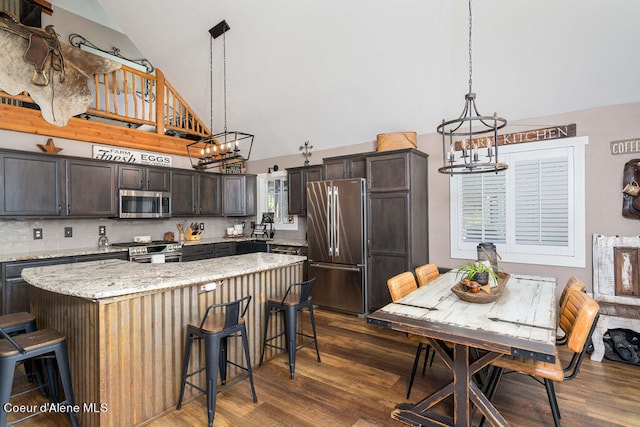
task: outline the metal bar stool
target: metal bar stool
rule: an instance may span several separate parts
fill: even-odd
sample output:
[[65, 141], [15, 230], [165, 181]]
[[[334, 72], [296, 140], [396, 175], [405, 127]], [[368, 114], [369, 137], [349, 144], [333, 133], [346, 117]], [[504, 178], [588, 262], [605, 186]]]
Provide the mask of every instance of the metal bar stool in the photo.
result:
[[[313, 278], [307, 281], [290, 285], [283, 297], [276, 297], [267, 301], [267, 319], [266, 317], [262, 351], [259, 365], [262, 366], [266, 346], [288, 351], [291, 380], [294, 379], [296, 352], [301, 349], [311, 344], [315, 344], [317, 356], [317, 361], [321, 362], [318, 347], [315, 322], [313, 308], [310, 297], [310, 292], [317, 278]], [[269, 322], [272, 312], [284, 312], [285, 322], [285, 331], [268, 338]], [[297, 331], [297, 312], [302, 311], [306, 306], [309, 310], [313, 335], [308, 335]], [[285, 334], [286, 348], [271, 343], [269, 342]], [[298, 335], [313, 339], [296, 347], [296, 340]]]
[[[32, 332], [36, 331], [37, 329], [35, 317], [31, 313], [25, 312], [17, 312], [0, 316], [0, 326], [8, 335], [13, 336], [20, 334]], [[40, 385], [44, 384], [41, 371], [33, 368], [33, 364], [29, 360], [25, 361], [24, 360], [25, 374], [31, 383], [34, 376]], [[45, 396], [46, 398], [46, 393], [44, 393], [44, 389], [42, 389]]]
[[[247, 296], [238, 300], [226, 303], [210, 305], [200, 323], [191, 322], [187, 326], [187, 336], [183, 369], [181, 390], [177, 409], [181, 409], [186, 384], [207, 395], [208, 425], [212, 426], [215, 414], [216, 394], [220, 392], [242, 380], [249, 378], [254, 403], [258, 403], [253, 381], [248, 341], [244, 318], [252, 296]], [[229, 337], [242, 337], [243, 346], [246, 360], [246, 367], [227, 360], [227, 341]], [[192, 345], [195, 340], [203, 340], [205, 351], [205, 366], [192, 372], [188, 372]], [[245, 374], [236, 378], [231, 383], [227, 384], [227, 363], [247, 372]], [[206, 375], [206, 390], [188, 380], [190, 377], [204, 371]], [[221, 388], [217, 386], [218, 368], [220, 370]], [[222, 308], [221, 312], [211, 313], [215, 308]]]
[[[18, 335], [12, 337], [0, 327], [0, 335], [6, 339], [0, 341], [0, 425], [7, 425], [7, 413], [6, 408], [11, 398], [11, 392], [16, 366], [19, 362], [39, 359], [45, 361], [48, 380], [47, 384], [53, 402], [63, 406], [73, 407], [75, 405], [70, 373], [66, 341], [64, 336], [54, 330], [46, 329]], [[60, 403], [57, 388], [57, 379], [54, 374], [55, 370], [52, 359], [56, 361], [57, 372], [59, 372], [63, 388], [65, 400]], [[73, 427], [79, 426], [76, 413], [71, 409], [69, 413]], [[12, 424], [22, 421], [42, 413], [43, 412], [35, 412], [12, 422]], [[29, 391], [42, 389], [45, 385], [40, 385]]]

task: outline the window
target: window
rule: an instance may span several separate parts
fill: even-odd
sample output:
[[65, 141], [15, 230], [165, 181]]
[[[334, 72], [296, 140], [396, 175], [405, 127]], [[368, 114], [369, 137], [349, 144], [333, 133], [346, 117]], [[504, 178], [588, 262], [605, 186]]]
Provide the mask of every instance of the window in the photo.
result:
[[258, 174], [257, 179], [257, 222], [261, 221], [263, 212], [274, 212], [274, 229], [285, 230], [297, 230], [297, 216], [288, 214], [287, 174], [283, 171], [279, 171], [268, 174]]
[[479, 242], [494, 242], [503, 261], [509, 262], [585, 267], [585, 191], [584, 187], [585, 163], [585, 146], [588, 142], [587, 136], [502, 147], [499, 160], [509, 165], [509, 170], [497, 174], [457, 175], [451, 178], [450, 186], [451, 192], [450, 208], [451, 220], [451, 258], [476, 259], [476, 247]]

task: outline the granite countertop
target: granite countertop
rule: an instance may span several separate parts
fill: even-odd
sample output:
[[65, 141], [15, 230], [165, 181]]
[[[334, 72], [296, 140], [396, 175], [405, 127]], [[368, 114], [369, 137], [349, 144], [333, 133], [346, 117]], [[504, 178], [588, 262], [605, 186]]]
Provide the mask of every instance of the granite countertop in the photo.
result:
[[41, 250], [29, 252], [6, 254], [0, 254], [0, 262], [6, 262], [43, 259], [56, 258], [74, 256], [88, 255], [105, 254], [123, 252], [127, 252], [129, 248], [121, 247], [110, 247], [106, 250], [101, 250], [96, 247], [69, 249], [63, 249], [43, 251]]
[[96, 300], [138, 293], [186, 286], [200, 283], [204, 284], [242, 275], [255, 273], [302, 262], [307, 258], [301, 256], [264, 253], [253, 253], [185, 263], [162, 263], [154, 264], [136, 263], [120, 260], [109, 260], [30, 268], [22, 270], [22, 278], [33, 286], [49, 291], [61, 294]]
[[[55, 258], [72, 256], [91, 255], [109, 253], [125, 252], [129, 249], [125, 247], [119, 247], [111, 246], [105, 251], [100, 250], [96, 247], [71, 249], [62, 249], [47, 251], [42, 250], [29, 252], [6, 254], [0, 254], [0, 262], [7, 262]], [[210, 237], [203, 238], [199, 241], [185, 241], [184, 246], [219, 243], [234, 241], [242, 241], [263, 240], [272, 245], [279, 245], [307, 247], [307, 241], [300, 239], [283, 238], [267, 239], [258, 239], [251, 237]]]

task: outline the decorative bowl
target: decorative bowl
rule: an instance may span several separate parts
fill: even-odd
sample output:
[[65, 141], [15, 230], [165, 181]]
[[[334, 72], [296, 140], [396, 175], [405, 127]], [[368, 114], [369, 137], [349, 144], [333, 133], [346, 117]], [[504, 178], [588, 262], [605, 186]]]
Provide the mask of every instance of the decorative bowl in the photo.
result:
[[500, 296], [510, 276], [509, 274], [502, 272], [498, 272], [498, 282], [496, 287], [490, 288], [490, 293], [487, 293], [482, 290], [476, 293], [473, 293], [465, 287], [464, 283], [459, 282], [451, 288], [451, 291], [461, 299], [468, 302], [475, 303], [488, 303], [496, 301]]

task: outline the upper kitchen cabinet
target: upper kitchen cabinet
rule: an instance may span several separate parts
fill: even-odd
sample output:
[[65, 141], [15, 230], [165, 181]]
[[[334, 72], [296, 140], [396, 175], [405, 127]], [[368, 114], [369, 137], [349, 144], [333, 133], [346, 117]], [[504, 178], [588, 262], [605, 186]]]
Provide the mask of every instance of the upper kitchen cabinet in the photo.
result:
[[192, 216], [196, 214], [197, 179], [197, 173], [187, 170], [171, 170], [172, 189], [171, 193], [172, 199], [172, 216]]
[[221, 175], [213, 173], [197, 172], [186, 170], [177, 170], [173, 169], [171, 173], [172, 216], [196, 216], [200, 215], [211, 216], [220, 216], [222, 212], [221, 196]]
[[309, 182], [319, 181], [323, 180], [323, 165], [314, 165], [312, 166], [308, 166], [289, 168], [287, 170], [288, 202], [288, 213], [298, 215], [306, 215], [306, 184]]
[[223, 212], [223, 216], [250, 216], [256, 214], [256, 175], [226, 174], [222, 176]]
[[198, 214], [203, 215], [220, 216], [222, 211], [221, 204], [221, 177], [219, 174], [209, 173], [198, 173], [199, 203], [198, 210]]
[[361, 153], [359, 154], [327, 158], [323, 159], [324, 173], [324, 180], [355, 178], [366, 178], [366, 159], [367, 153]]
[[66, 177], [67, 215], [82, 216], [112, 217], [117, 215], [116, 190], [116, 168], [114, 164], [102, 162], [68, 159], [66, 163]]
[[157, 191], [169, 192], [171, 189], [171, 177], [170, 170], [164, 168], [148, 167], [133, 165], [118, 165], [118, 188]]
[[7, 153], [0, 153], [0, 162], [2, 166], [2, 175], [0, 179], [0, 216], [58, 216], [62, 214], [62, 162], [60, 158], [44, 155], [31, 155]]
[[376, 192], [399, 191], [408, 190], [411, 182], [411, 172], [417, 168], [411, 168], [410, 162], [415, 158], [410, 151], [381, 152], [375, 155], [370, 155], [367, 159], [367, 184], [369, 192]]

